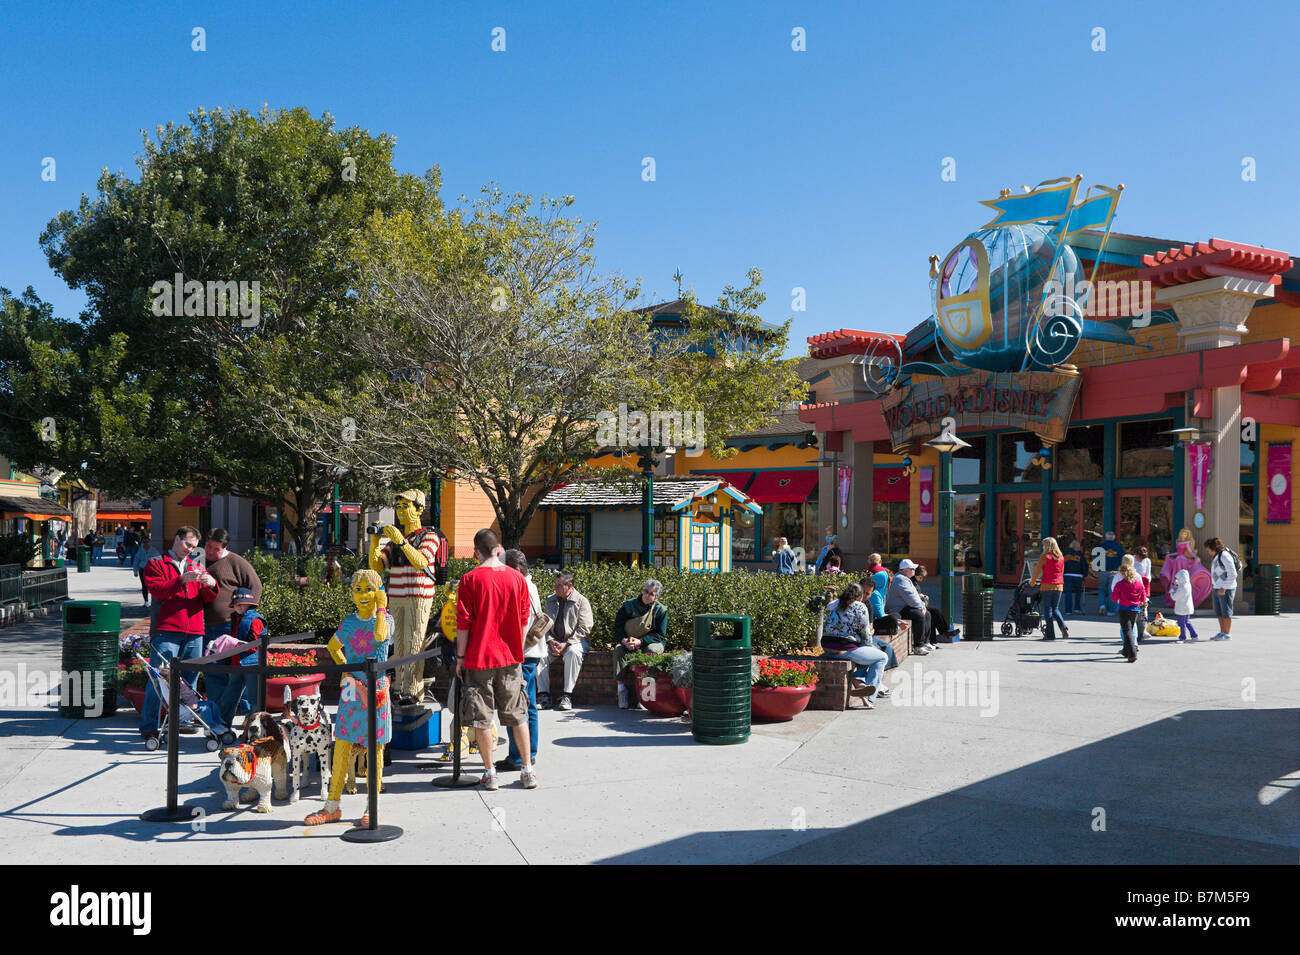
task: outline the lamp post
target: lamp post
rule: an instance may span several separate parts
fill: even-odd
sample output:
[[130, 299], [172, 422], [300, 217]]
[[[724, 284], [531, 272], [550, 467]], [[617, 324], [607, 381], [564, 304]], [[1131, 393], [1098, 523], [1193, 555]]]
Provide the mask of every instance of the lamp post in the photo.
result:
[[955, 536], [953, 507], [955, 495], [952, 479], [952, 452], [971, 446], [951, 432], [944, 432], [924, 444], [939, 452], [939, 548], [937, 573], [939, 577], [941, 609], [944, 616], [950, 623], [954, 620], [954, 609], [956, 602], [956, 578], [954, 574], [954, 540]]
[[646, 449], [639, 455], [638, 463], [644, 475], [642, 504], [643, 516], [641, 557], [642, 567], [651, 568], [653, 559], [653, 481], [654, 471], [660, 462], [659, 453], [670, 456], [676, 453], [676, 449], [672, 447], [653, 446]]

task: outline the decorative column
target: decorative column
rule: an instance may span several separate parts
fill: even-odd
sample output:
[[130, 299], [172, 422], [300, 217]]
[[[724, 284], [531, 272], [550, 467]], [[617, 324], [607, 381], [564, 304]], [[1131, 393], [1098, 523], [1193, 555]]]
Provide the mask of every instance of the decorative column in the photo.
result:
[[[1286, 253], [1214, 239], [1143, 257], [1143, 277], [1158, 288], [1154, 297], [1172, 307], [1177, 317], [1181, 352], [1202, 352], [1237, 346], [1248, 331], [1247, 320], [1257, 300], [1272, 297], [1282, 271], [1289, 269], [1292, 261]], [[1187, 395], [1188, 424], [1198, 428], [1212, 449], [1213, 470], [1205, 494], [1202, 526], [1196, 526], [1196, 507], [1187, 455], [1178, 454], [1183, 473], [1185, 509], [1184, 524], [1192, 529], [1199, 553], [1206, 538], [1218, 537], [1235, 550], [1240, 550], [1240, 462], [1241, 386], [1239, 382], [1225, 387], [1191, 388]], [[1243, 599], [1240, 586], [1236, 598]]]

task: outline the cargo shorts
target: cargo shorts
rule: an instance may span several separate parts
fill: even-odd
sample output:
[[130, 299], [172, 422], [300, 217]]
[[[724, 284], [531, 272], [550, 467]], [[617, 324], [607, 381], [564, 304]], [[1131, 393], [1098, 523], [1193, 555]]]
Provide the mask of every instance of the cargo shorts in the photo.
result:
[[493, 726], [494, 716], [499, 714], [501, 726], [513, 726], [526, 723], [528, 701], [520, 663], [496, 668], [464, 671], [461, 710], [462, 725], [477, 729], [488, 729]]

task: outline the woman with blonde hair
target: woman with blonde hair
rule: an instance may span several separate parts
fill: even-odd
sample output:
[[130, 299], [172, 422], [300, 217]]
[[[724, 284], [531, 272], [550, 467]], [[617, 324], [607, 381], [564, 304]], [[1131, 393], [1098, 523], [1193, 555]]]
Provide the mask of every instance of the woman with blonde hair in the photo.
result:
[[1146, 592], [1140, 576], [1135, 569], [1133, 556], [1126, 554], [1123, 558], [1111, 593], [1119, 609], [1119, 617], [1123, 638], [1122, 653], [1130, 663], [1136, 662], [1138, 650], [1139, 616], [1146, 599]]
[[1045, 636], [1041, 639], [1049, 641], [1056, 639], [1054, 625], [1059, 625], [1063, 639], [1068, 639], [1069, 635], [1068, 628], [1060, 609], [1060, 605], [1064, 590], [1064, 556], [1055, 537], [1047, 537], [1042, 540], [1043, 552], [1036, 566], [1030, 584], [1040, 586]]

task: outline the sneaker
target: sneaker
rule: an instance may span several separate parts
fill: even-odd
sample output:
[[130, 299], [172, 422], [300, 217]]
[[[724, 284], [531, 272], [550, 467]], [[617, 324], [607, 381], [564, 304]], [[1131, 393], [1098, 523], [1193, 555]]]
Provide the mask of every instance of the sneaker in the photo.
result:
[[1061, 624], [1060, 629], [1063, 639], [1069, 639], [1069, 632], [1067, 627]]
[[1192, 635], [1189, 639], [1193, 642], [1199, 642], [1199, 636], [1197, 635]]
[[890, 696], [890, 692], [888, 688], [883, 686], [878, 688], [877, 693], [877, 698], [887, 698]]
[[508, 758], [504, 758], [495, 762], [495, 769], [499, 772], [520, 772], [522, 767], [521, 764], [512, 763]]
[[482, 777], [480, 783], [483, 788], [488, 791], [496, 791], [499, 789], [498, 780], [498, 773], [495, 771], [489, 774], [485, 773]]
[[538, 782], [536, 773], [531, 766], [528, 770], [521, 770], [520, 785], [526, 789], [534, 789], [538, 787]]
[[915, 655], [924, 656], [929, 654], [930, 650], [926, 646], [922, 645], [914, 649], [912, 652]]
[[621, 709], [628, 709], [628, 691], [626, 685], [619, 685], [617, 689], [618, 701], [618, 707]]
[[926, 645], [932, 651], [940, 649], [939, 645], [935, 643], [931, 642]]
[[572, 702], [569, 694], [566, 693], [561, 695], [559, 701], [555, 707], [557, 711], [568, 711], [572, 710]]
[[537, 694], [537, 707], [540, 709], [550, 708], [551, 704], [551, 695], [547, 692], [542, 692]]
[[1221, 632], [1210, 638], [1211, 641], [1221, 641], [1229, 639], [1228, 635]]
[[635, 692], [629, 692], [627, 710], [636, 710], [642, 708], [639, 698]]

